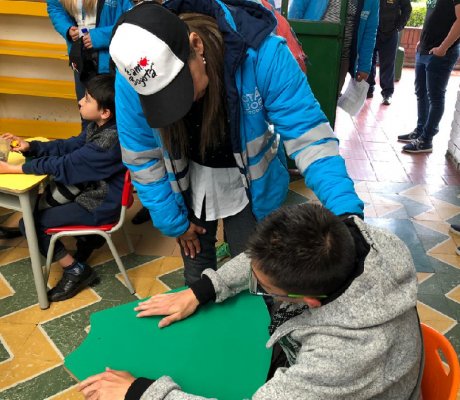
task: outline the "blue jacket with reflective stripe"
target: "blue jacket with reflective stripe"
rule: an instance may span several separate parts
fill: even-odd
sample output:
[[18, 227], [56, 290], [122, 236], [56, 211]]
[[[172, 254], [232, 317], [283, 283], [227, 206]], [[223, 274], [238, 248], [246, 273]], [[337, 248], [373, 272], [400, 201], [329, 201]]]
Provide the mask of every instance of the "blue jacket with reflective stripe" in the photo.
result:
[[[109, 72], [109, 67], [110, 57], [108, 51], [110, 41], [113, 27], [122, 13], [130, 9], [132, 5], [130, 0], [104, 0], [104, 4], [102, 8], [98, 25], [94, 28], [89, 30], [93, 47], [98, 53], [98, 73], [105, 73]], [[68, 52], [72, 43], [67, 36], [69, 28], [76, 25], [76, 21], [64, 8], [59, 0], [47, 0], [47, 10], [51, 20], [57, 32], [67, 41]]]
[[[288, 190], [289, 176], [285, 163], [283, 144], [305, 177], [307, 186], [311, 188], [323, 204], [336, 214], [350, 213], [363, 215], [363, 204], [354, 191], [353, 183], [347, 173], [344, 161], [338, 153], [338, 142], [312, 93], [305, 76], [290, 52], [284, 39], [271, 34], [275, 23], [273, 15], [257, 3], [234, 0], [228, 0], [224, 3], [218, 0], [172, 0], [164, 5], [176, 12], [190, 11], [208, 14], [217, 19], [226, 44], [225, 63], [225, 82], [228, 100], [228, 114], [231, 138], [235, 158], [247, 183], [253, 212], [257, 219], [261, 219], [281, 205], [285, 199]], [[133, 181], [142, 202], [150, 211], [154, 225], [168, 236], [180, 236], [188, 227], [188, 211], [181, 192], [187, 189], [187, 160], [170, 160], [163, 148], [157, 131], [149, 127], [143, 113], [137, 94], [123, 77], [117, 73], [116, 91], [117, 122], [124, 163], [132, 172]]]

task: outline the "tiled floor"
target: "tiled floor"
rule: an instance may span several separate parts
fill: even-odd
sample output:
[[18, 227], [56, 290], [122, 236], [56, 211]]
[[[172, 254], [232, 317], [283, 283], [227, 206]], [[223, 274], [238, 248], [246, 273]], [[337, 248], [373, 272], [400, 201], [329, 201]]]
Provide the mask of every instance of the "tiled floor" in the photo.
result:
[[[414, 257], [419, 279], [419, 311], [422, 320], [445, 334], [460, 353], [460, 258], [455, 253], [456, 246], [460, 244], [460, 238], [448, 233], [449, 223], [460, 222], [460, 173], [445, 157], [453, 112], [460, 80], [460, 74], [453, 76], [448, 89], [445, 116], [441, 125], [441, 131], [435, 139], [433, 155], [405, 155], [400, 152], [402, 145], [396, 141], [396, 135], [410, 131], [415, 126], [416, 106], [413, 85], [413, 70], [404, 70], [402, 81], [397, 84], [394, 102], [390, 107], [381, 106], [379, 95], [368, 101], [358, 117], [353, 119], [339, 110], [336, 131], [341, 141], [341, 150], [359, 194], [366, 203], [365, 214], [367, 221], [393, 231], [407, 243]], [[42, 311], [37, 306], [26, 243], [23, 239], [0, 240], [0, 400], [38, 400], [48, 398], [55, 400], [80, 399], [74, 388], [75, 383], [62, 365], [63, 358], [86, 337], [90, 313], [134, 300], [122, 283], [114, 263], [106, 246], [92, 256], [89, 263], [95, 266], [102, 279], [100, 284], [84, 291], [71, 300], [53, 304], [48, 310]], [[130, 277], [137, 290], [137, 297], [142, 298], [182, 284], [181, 261], [175, 240], [161, 236], [149, 223], [138, 226], [126, 223], [137, 251], [123, 257]], [[291, 184], [287, 204], [316, 200], [300, 179]], [[0, 223], [16, 224], [18, 217], [3, 211], [0, 215]], [[128, 250], [120, 235], [116, 241], [123, 254]], [[59, 277], [59, 268], [54, 268], [50, 280], [52, 286]], [[140, 205], [136, 203], [129, 215], [129, 220]]]

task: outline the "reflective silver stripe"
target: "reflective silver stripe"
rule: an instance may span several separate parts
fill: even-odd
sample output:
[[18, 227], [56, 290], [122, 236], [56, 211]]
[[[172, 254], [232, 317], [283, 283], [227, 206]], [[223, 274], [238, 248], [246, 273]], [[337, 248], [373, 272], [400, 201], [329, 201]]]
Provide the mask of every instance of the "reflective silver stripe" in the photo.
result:
[[278, 142], [279, 141], [275, 140], [270, 148], [266, 152], [259, 162], [255, 165], [249, 166], [249, 173], [251, 177], [251, 180], [255, 180], [263, 176], [268, 168], [272, 160], [276, 157], [278, 146]]
[[302, 172], [315, 161], [325, 157], [331, 156], [335, 156], [339, 154], [339, 144], [335, 141], [331, 141], [329, 142], [315, 146], [315, 145], [307, 147], [307, 148], [298, 154], [295, 158], [296, 163], [301, 173]]
[[138, 166], [143, 165], [153, 159], [160, 159], [163, 157], [161, 149], [157, 148], [149, 150], [141, 151], [138, 152], [129, 150], [121, 146], [122, 157], [123, 161], [128, 164]]
[[190, 184], [189, 173], [187, 173], [186, 176], [185, 176], [178, 181], [170, 181], [171, 186], [173, 191], [177, 193], [179, 193], [188, 189]]
[[163, 160], [159, 160], [155, 164], [145, 169], [137, 171], [130, 171], [133, 180], [142, 184], [147, 184], [155, 182], [163, 178], [166, 172]]
[[[173, 173], [174, 172], [178, 174], [180, 173], [187, 168], [188, 164], [188, 160], [184, 158], [173, 160], [170, 159], [165, 157], [164, 161], [165, 161], [166, 168], [169, 172]], [[173, 163], [174, 165], [175, 168], [173, 168]]]
[[273, 133], [269, 130], [267, 129], [262, 136], [259, 137], [251, 141], [246, 143], [246, 145], [247, 153], [249, 157], [253, 157], [260, 153], [268, 143], [273, 136]]
[[335, 136], [329, 124], [330, 123], [323, 123], [306, 132], [298, 138], [284, 141], [286, 151], [289, 155], [306, 147], [322, 139], [329, 138], [335, 138]]

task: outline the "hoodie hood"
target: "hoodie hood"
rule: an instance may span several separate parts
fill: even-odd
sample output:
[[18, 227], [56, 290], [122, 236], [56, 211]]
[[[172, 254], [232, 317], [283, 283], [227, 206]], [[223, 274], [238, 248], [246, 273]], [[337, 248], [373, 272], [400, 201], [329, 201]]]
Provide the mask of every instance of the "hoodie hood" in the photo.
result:
[[261, 5], [252, 1], [230, 0], [221, 1], [217, 0], [171, 0], [164, 3], [164, 7], [177, 14], [189, 12], [200, 13], [210, 16], [216, 19], [219, 29], [222, 33], [225, 45], [224, 64], [224, 81], [227, 97], [227, 111], [233, 152], [238, 154], [242, 152], [240, 136], [240, 97], [235, 78], [237, 70], [245, 59], [247, 48], [257, 49], [264, 40], [276, 27], [276, 19], [272, 13]]
[[282, 337], [297, 329], [331, 326], [347, 329], [370, 329], [396, 319], [411, 309], [415, 309], [417, 297], [417, 284], [415, 268], [409, 251], [402, 241], [393, 234], [376, 227], [368, 225], [355, 216], [354, 221], [370, 248], [364, 263], [364, 270], [351, 284], [340, 297], [329, 303], [318, 308], [310, 309], [280, 326], [271, 338], [268, 344], [270, 346]]

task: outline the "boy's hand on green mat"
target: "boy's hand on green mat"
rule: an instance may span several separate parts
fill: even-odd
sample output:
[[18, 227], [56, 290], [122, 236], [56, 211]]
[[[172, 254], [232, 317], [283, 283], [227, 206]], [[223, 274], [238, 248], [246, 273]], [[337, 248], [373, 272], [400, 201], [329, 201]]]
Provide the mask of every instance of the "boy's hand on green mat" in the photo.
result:
[[134, 310], [139, 312], [136, 317], [144, 317], [158, 315], [166, 315], [166, 318], [161, 319], [158, 326], [161, 328], [168, 326], [175, 322], [186, 318], [195, 312], [199, 304], [199, 303], [195, 295], [191, 289], [187, 289], [181, 292], [166, 294], [161, 294], [153, 296], [148, 300], [140, 303]]
[[135, 379], [130, 373], [123, 371], [119, 371], [106, 368], [105, 372], [90, 377], [86, 379], [79, 384], [78, 389], [84, 395], [86, 400], [123, 400], [129, 388]]

